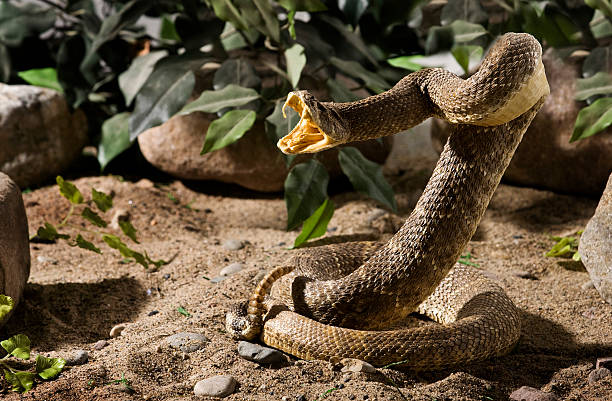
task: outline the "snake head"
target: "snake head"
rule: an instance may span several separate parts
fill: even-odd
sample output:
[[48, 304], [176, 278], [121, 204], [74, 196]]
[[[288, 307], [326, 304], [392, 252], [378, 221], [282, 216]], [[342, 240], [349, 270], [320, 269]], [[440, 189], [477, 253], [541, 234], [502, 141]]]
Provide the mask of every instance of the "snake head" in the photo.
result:
[[241, 340], [252, 340], [259, 335], [262, 329], [262, 323], [261, 318], [247, 313], [247, 309], [248, 303], [244, 302], [243, 302], [232, 305], [231, 306], [226, 314], [226, 330], [233, 338]]
[[[316, 100], [311, 94], [306, 91], [290, 92], [282, 109], [284, 117], [286, 118], [285, 110], [288, 106], [300, 114], [300, 121], [289, 134], [279, 140], [277, 146], [283, 153], [288, 154], [315, 153], [338, 145], [344, 142], [337, 133], [343, 129], [334, 122], [341, 121], [340, 117], [335, 113]], [[333, 118], [329, 118], [330, 114], [334, 114]]]

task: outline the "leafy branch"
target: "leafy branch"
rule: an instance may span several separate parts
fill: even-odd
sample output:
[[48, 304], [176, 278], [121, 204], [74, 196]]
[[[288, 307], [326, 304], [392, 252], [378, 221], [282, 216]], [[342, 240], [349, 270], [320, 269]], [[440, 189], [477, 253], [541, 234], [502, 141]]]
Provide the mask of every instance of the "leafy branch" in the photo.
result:
[[[73, 240], [68, 234], [59, 233], [61, 229], [68, 225], [68, 221], [74, 214], [77, 206], [81, 207], [80, 217], [98, 229], [87, 229], [87, 233], [98, 237], [111, 248], [117, 250], [123, 257], [132, 259], [147, 269], [152, 264], [156, 269], [169, 262], [162, 260], [154, 260], [149, 257], [146, 251], [142, 253], [131, 248], [117, 236], [111, 233], [99, 230], [101, 228], [105, 228], [109, 225], [100, 215], [89, 206], [93, 203], [100, 212], [106, 212], [112, 208], [113, 204], [112, 199], [109, 195], [92, 188], [91, 201], [85, 201], [83, 196], [76, 186], [72, 183], [64, 180], [60, 175], [56, 179], [60, 194], [70, 202], [70, 208], [64, 219], [57, 226], [45, 221], [43, 226], [39, 227], [35, 236], [30, 241], [47, 241], [54, 242], [58, 240], [65, 240], [70, 246], [74, 246], [97, 253], [102, 255], [102, 250], [92, 242], [88, 240], [79, 232]], [[137, 231], [129, 221], [118, 220], [118, 224], [123, 234], [133, 242], [138, 244]], [[81, 229], [78, 225], [73, 228]]]

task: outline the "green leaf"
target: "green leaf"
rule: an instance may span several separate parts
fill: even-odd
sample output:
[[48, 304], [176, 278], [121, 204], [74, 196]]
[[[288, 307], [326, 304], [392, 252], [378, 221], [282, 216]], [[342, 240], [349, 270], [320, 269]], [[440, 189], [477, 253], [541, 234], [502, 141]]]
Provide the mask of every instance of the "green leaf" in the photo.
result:
[[458, 262], [459, 263], [469, 266], [477, 267], [481, 267], [477, 263], [470, 261], [472, 260], [472, 256], [470, 253], [466, 253], [466, 254], [459, 257]]
[[164, 15], [161, 20], [160, 37], [161, 39], [166, 40], [180, 42], [182, 37], [177, 33], [176, 28], [174, 23], [168, 16]]
[[607, 95], [612, 94], [612, 76], [605, 72], [600, 71], [591, 77], [582, 79], [576, 79], [576, 88], [575, 99], [580, 100], [585, 100], [596, 95]]
[[599, 39], [606, 38], [612, 35], [612, 21], [604, 16], [599, 10], [596, 10], [591, 21], [589, 25], [593, 35], [595, 39]]
[[425, 57], [421, 55], [414, 55], [412, 56], [402, 56], [394, 58], [388, 59], [387, 62], [394, 67], [406, 69], [412, 71], [418, 71], [424, 67], [416, 62], [416, 61]]
[[605, 15], [609, 18], [612, 19], [612, 3], [608, 0], [585, 0], [585, 3], [590, 7], [596, 9]]
[[28, 360], [30, 357], [30, 340], [26, 335], [22, 334], [18, 334], [8, 339], [1, 342], [0, 341], [0, 345], [6, 350], [8, 354], [12, 355], [19, 359]]
[[76, 186], [70, 182], [64, 180], [61, 176], [57, 176], [56, 181], [59, 188], [60, 194], [70, 201], [70, 202], [74, 204], [78, 204], [83, 203], [84, 200], [82, 195]]
[[382, 174], [382, 167], [364, 157], [358, 149], [353, 147], [344, 147], [339, 150], [338, 161], [343, 172], [349, 179], [356, 190], [378, 201], [384, 205], [397, 212], [397, 204], [395, 199], [393, 190]]
[[107, 227], [107, 224], [98, 214], [88, 207], [85, 207], [82, 212], [81, 216], [96, 226], [104, 228]]
[[184, 307], [180, 306], [177, 309], [178, 312], [187, 317], [191, 317], [191, 315]]
[[[269, 0], [252, 0], [252, 3], [256, 8], [263, 21], [263, 25], [259, 23], [254, 25], [258, 30], [267, 36], [271, 38], [276, 42], [280, 42], [280, 29], [278, 20], [275, 12]], [[256, 13], [251, 13], [252, 15]]]
[[261, 80], [253, 66], [247, 60], [243, 59], [228, 58], [228, 59], [224, 61], [214, 74], [213, 83], [213, 87], [215, 91], [219, 91], [229, 85], [236, 85], [239, 87], [257, 89], [261, 87]]
[[256, 112], [249, 110], [233, 110], [226, 113], [220, 118], [212, 122], [208, 128], [201, 154], [208, 153], [220, 149], [233, 143], [240, 139], [252, 126], [256, 119]]
[[209, 0], [217, 17], [222, 20], [230, 22], [239, 29], [245, 30], [250, 26], [247, 22], [234, 5], [233, 5], [231, 0]]
[[36, 236], [42, 240], [53, 241], [57, 239], [68, 239], [70, 235], [62, 234], [58, 233], [57, 229], [51, 223], [45, 222], [43, 227], [38, 228]]
[[348, 29], [346, 25], [340, 20], [338, 18], [332, 17], [330, 13], [323, 13], [317, 16], [317, 19], [326, 23], [337, 31], [345, 42], [350, 45], [362, 55], [371, 63], [376, 67], [378, 67], [378, 61], [372, 54], [369, 47], [363, 40], [362, 36]]
[[284, 184], [284, 196], [288, 214], [287, 229], [292, 230], [314, 213], [327, 197], [327, 188], [329, 180], [329, 176], [324, 166], [319, 162], [311, 158], [309, 161], [296, 165], [289, 173]]
[[[612, 45], [607, 46], [603, 46], [597, 47], [591, 50], [586, 58], [582, 64], [582, 77], [593, 77], [596, 73], [601, 71], [606, 72], [608, 71], [608, 66], [612, 64]], [[610, 35], [612, 37], [612, 31]]]
[[367, 8], [369, 4], [369, 0], [338, 0], [338, 7], [344, 14], [348, 19], [353, 26], [357, 25], [362, 15]]
[[469, 72], [469, 65], [471, 61], [479, 61], [482, 57], [483, 53], [483, 49], [481, 46], [463, 45], [458, 46], [454, 46], [451, 51], [452, 54], [459, 64], [463, 69], [466, 74]]
[[[566, 237], [551, 237], [558, 242], [544, 255], [550, 257], [561, 257], [569, 255], [567, 254], [572, 254], [577, 251], [578, 245], [578, 238], [571, 236]], [[580, 235], [580, 231], [576, 234]]]
[[297, 248], [305, 242], [309, 240], [323, 236], [325, 233], [329, 222], [334, 212], [334, 205], [332, 201], [327, 198], [323, 203], [309, 218], [305, 220], [301, 232], [295, 240], [293, 248]]
[[63, 89], [59, 82], [57, 74], [57, 70], [54, 68], [43, 68], [41, 69], [33, 69], [25, 71], [18, 72], [17, 75], [25, 81], [31, 85], [48, 88], [55, 90], [63, 94]]
[[135, 58], [132, 62], [128, 69], [120, 74], [118, 80], [119, 86], [124, 97], [126, 105], [129, 106], [145, 83], [153, 71], [156, 63], [161, 59], [167, 55], [167, 51], [162, 50], [160, 51], [154, 51]]
[[131, 113], [127, 112], [123, 112], [112, 117], [104, 121], [101, 128], [101, 138], [98, 147], [98, 154], [97, 158], [102, 170], [117, 156], [130, 147], [132, 143], [130, 139], [129, 124]]
[[287, 73], [291, 84], [293, 88], [296, 88], [297, 86], [303, 69], [306, 64], [306, 56], [304, 52], [304, 47], [297, 43], [285, 51], [284, 55], [286, 60], [287, 66]]
[[148, 0], [132, 0], [122, 6], [119, 11], [108, 16], [104, 19], [97, 34], [96, 34], [83, 59], [80, 65], [80, 69], [91, 83], [95, 83], [95, 77], [91, 71], [93, 67], [98, 61], [98, 52], [101, 46], [115, 38], [121, 30], [135, 23], [154, 3]]
[[326, 82], [327, 87], [330, 95], [335, 102], [350, 102], [362, 99], [361, 97], [350, 91], [344, 84], [337, 80], [330, 77]]
[[66, 364], [65, 360], [61, 358], [48, 358], [40, 354], [38, 354], [36, 358], [36, 373], [42, 378], [47, 380], [56, 377], [63, 369]]
[[98, 248], [91, 242], [87, 241], [81, 234], [78, 234], [75, 241], [75, 245], [83, 249], [95, 252], [95, 253], [102, 254], [102, 251]]
[[223, 109], [230, 107], [236, 107], [244, 105], [259, 98], [259, 94], [254, 89], [241, 87], [236, 85], [231, 84], [226, 86], [221, 90], [211, 91], [203, 91], [199, 98], [185, 105], [177, 114], [182, 115], [197, 111], [209, 113], [215, 113]]
[[278, 3], [282, 6], [289, 11], [304, 11], [313, 12], [324, 11], [328, 9], [323, 2], [319, 0], [279, 0]]
[[[282, 107], [283, 109], [283, 102], [277, 102], [273, 111], [265, 120], [265, 125], [266, 133], [273, 145], [275, 146], [279, 139], [287, 135], [298, 123], [300, 119], [299, 114], [290, 108], [285, 108], [286, 118], [283, 114]], [[286, 155], [281, 153], [285, 161], [287, 167], [291, 165], [295, 159], [297, 155]]]
[[136, 233], [137, 231], [133, 225], [128, 221], [119, 220], [118, 223], [123, 233], [133, 241], [138, 244], [140, 242], [137, 240]]
[[108, 211], [113, 206], [113, 202], [111, 197], [103, 192], [99, 192], [94, 188], [92, 188], [92, 198], [98, 209], [104, 212]]
[[0, 322], [10, 313], [14, 306], [14, 302], [12, 298], [9, 296], [5, 296], [7, 295], [0, 294]]
[[19, 47], [25, 38], [41, 33], [52, 27], [55, 21], [56, 13], [51, 7], [42, 7], [34, 3], [15, 4], [15, 2], [0, 1], [0, 43], [10, 47]]
[[7, 369], [3, 369], [4, 373], [6, 379], [10, 385], [11, 391], [18, 392], [26, 392], [32, 389], [35, 375], [32, 373], [24, 371], [16, 371], [12, 372]]
[[612, 123], [612, 96], [598, 99], [590, 105], [580, 110], [577, 117], [570, 142], [589, 137], [608, 128]]
[[147, 268], [149, 264], [146, 257], [142, 254], [134, 250], [128, 248], [126, 244], [122, 242], [120, 238], [114, 235], [108, 234], [104, 234], [102, 237], [103, 241], [107, 243], [109, 247], [118, 250], [123, 257], [130, 258], [134, 258], [136, 262]]
[[350, 76], [363, 80], [367, 87], [376, 92], [381, 92], [390, 88], [390, 85], [380, 76], [366, 69], [359, 63], [355, 61], [347, 61], [332, 56], [329, 60], [331, 64], [345, 73]]
[[295, 27], [295, 15], [296, 11], [289, 11], [287, 15], [288, 25], [288, 31], [290, 35], [293, 40], [296, 40], [297, 37]]
[[458, 20], [449, 25], [453, 33], [455, 43], [464, 43], [469, 42], [482, 36], [488, 33], [486, 29], [482, 25], [478, 24], [471, 23], [464, 21]]

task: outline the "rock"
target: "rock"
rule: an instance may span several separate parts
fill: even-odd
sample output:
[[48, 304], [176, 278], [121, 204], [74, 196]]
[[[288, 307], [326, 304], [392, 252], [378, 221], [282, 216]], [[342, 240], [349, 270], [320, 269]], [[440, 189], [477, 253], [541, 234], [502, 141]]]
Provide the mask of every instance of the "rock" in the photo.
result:
[[339, 361], [343, 366], [341, 370], [343, 372], [355, 372], [372, 373], [376, 372], [376, 368], [370, 364], [364, 361], [357, 359], [350, 358], [346, 358]]
[[59, 262], [55, 259], [51, 258], [40, 255], [36, 258], [39, 263], [47, 263], [55, 265]]
[[244, 269], [244, 265], [241, 263], [233, 263], [223, 268], [219, 273], [222, 276], [229, 276], [238, 272]]
[[603, 358], [598, 358], [596, 362], [596, 369], [603, 367], [607, 368], [611, 370], [612, 370], [612, 357], [605, 357]]
[[[0, 319], [0, 327], [8, 320], [20, 301], [30, 272], [30, 251], [27, 216], [19, 187], [7, 175], [0, 172], [0, 293], [12, 297], [14, 304], [13, 310]], [[0, 83], [0, 98], [2, 87]], [[0, 114], [0, 129], [2, 124]]]
[[180, 349], [182, 352], [189, 353], [196, 351], [205, 347], [210, 340], [205, 336], [198, 333], [182, 332], [170, 336], [165, 339], [165, 342], [171, 347]]
[[531, 280], [538, 280], [538, 277], [531, 273], [527, 271], [521, 270], [514, 270], [513, 272], [512, 270], [512, 275], [519, 278]]
[[153, 316], [159, 313], [159, 311], [157, 310], [153, 310], [149, 312], [148, 313], [147, 315], [149, 316]]
[[612, 372], [608, 369], [604, 367], [599, 367], [601, 368], [597, 368], [590, 372], [588, 379], [589, 384], [593, 384], [598, 381], [606, 377], [611, 376], [612, 376]]
[[[563, 192], [598, 196], [603, 189], [612, 168], [612, 126], [594, 136], [571, 143], [569, 143], [578, 111], [587, 104], [574, 100], [576, 79], [581, 77], [581, 62], [574, 60], [560, 60], [553, 49], [548, 49], [542, 57], [551, 92], [545, 103], [532, 122], [525, 135], [504, 175], [504, 180], [511, 183]], [[434, 119], [432, 126], [432, 138], [439, 151], [448, 136], [448, 124]]]
[[99, 340], [93, 345], [93, 349], [96, 350], [101, 350], [108, 345], [108, 342], [105, 340]]
[[83, 350], [79, 350], [75, 351], [70, 355], [64, 358], [66, 362], [67, 365], [71, 365], [74, 366], [78, 365], [82, 365], [88, 362], [89, 354], [87, 351]]
[[603, 299], [612, 305], [612, 174], [611, 174], [604, 192], [596, 209], [594, 215], [588, 223], [580, 239], [579, 247], [579, 251], [583, 263], [589, 274], [593, 284]]
[[21, 188], [38, 184], [50, 177], [55, 176], [67, 167], [80, 153], [87, 140], [87, 123], [84, 113], [79, 110], [71, 113], [63, 96], [58, 91], [27, 85], [10, 85], [0, 84], [0, 170], [10, 176]]
[[527, 386], [523, 386], [510, 394], [509, 399], [512, 401], [558, 401], [559, 399], [557, 396], [551, 393], [544, 392], [538, 389], [531, 387]]
[[581, 289], [587, 291], [585, 290], [589, 290], [595, 288], [593, 282], [590, 280], [582, 284]]
[[245, 359], [262, 364], [274, 364], [286, 361], [284, 354], [280, 352], [281, 351], [245, 341], [240, 341], [238, 347], [238, 354]]
[[223, 244], [223, 248], [229, 250], [239, 250], [243, 248], [244, 247], [244, 243], [242, 241], [234, 239], [226, 240]]
[[111, 338], [115, 338], [120, 336], [125, 328], [126, 328], [126, 325], [124, 324], [117, 324], [119, 325], [115, 325], [111, 330], [109, 334]]
[[214, 376], [197, 382], [194, 388], [194, 394], [197, 396], [205, 396], [223, 398], [233, 393], [237, 383], [233, 376], [229, 375], [220, 375], [218, 376]]
[[120, 229], [119, 222], [122, 222], [129, 221], [130, 217], [131, 217], [129, 211], [125, 209], [121, 208], [117, 208], [114, 212], [110, 225], [112, 229], [118, 230]]
[[296, 397], [296, 401], [307, 401], [306, 396], [302, 394]]
[[[143, 155], [155, 167], [178, 178], [194, 180], [213, 180], [237, 184], [249, 189], [265, 192], [275, 192], [283, 189], [288, 170], [281, 153], [266, 135], [263, 121], [257, 121], [251, 130], [235, 143], [221, 149], [202, 155], [200, 153], [208, 126], [218, 116], [195, 112], [187, 115], [173, 117], [160, 126], [149, 129], [139, 135], [138, 142]], [[375, 140], [353, 143], [367, 158], [382, 164], [391, 150], [392, 139], [388, 137], [379, 142]], [[340, 176], [341, 172], [337, 158], [337, 150], [331, 149], [318, 154], [318, 160], [325, 164], [332, 177]], [[301, 155], [296, 160], [307, 160], [313, 156]]]

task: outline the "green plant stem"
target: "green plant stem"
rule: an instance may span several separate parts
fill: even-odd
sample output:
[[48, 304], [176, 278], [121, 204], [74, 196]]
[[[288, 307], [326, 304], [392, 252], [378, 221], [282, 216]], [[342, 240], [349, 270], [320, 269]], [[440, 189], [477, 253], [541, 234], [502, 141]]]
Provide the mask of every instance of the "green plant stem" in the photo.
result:
[[68, 220], [72, 215], [74, 211], [74, 204], [71, 203], [70, 209], [64, 219], [58, 224], [57, 228], [60, 228], [66, 226]]

